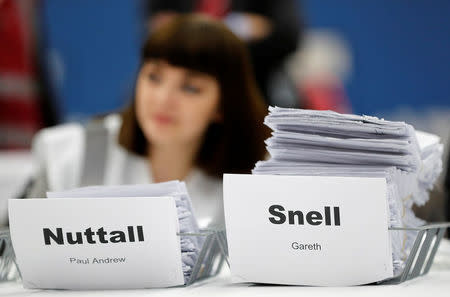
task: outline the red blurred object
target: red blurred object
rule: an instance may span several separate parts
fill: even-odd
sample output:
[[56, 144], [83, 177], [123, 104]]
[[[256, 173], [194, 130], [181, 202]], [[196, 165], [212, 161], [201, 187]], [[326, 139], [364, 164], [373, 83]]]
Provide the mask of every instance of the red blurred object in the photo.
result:
[[346, 95], [345, 91], [342, 85], [338, 84], [321, 83], [313, 82], [307, 83], [303, 83], [300, 91], [303, 95], [302, 97], [303, 101], [302, 104], [302, 108], [308, 109], [319, 110], [332, 110], [341, 113], [351, 113], [351, 107]]
[[197, 12], [206, 14], [212, 16], [212, 17], [220, 19], [226, 16], [229, 11], [230, 1], [228, 0], [199, 0], [196, 4], [196, 10]]
[[31, 28], [19, 7], [20, 1], [8, 0], [0, 1], [0, 123], [0, 149], [26, 149], [30, 147], [32, 137], [37, 130], [42, 127], [42, 121], [38, 104], [37, 95], [37, 89], [35, 80], [36, 72], [33, 61], [33, 46]]

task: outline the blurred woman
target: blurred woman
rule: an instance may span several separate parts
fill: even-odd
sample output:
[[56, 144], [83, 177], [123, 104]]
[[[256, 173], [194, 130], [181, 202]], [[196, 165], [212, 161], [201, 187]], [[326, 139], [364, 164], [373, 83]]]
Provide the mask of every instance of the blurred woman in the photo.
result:
[[[256, 161], [263, 159], [266, 153], [264, 141], [269, 135], [269, 131], [263, 124], [266, 108], [256, 86], [246, 47], [235, 35], [220, 22], [198, 15], [185, 15], [177, 18], [154, 31], [146, 42], [142, 52], [142, 61], [135, 85], [135, 93], [131, 104], [119, 115], [109, 115], [100, 122], [107, 132], [104, 143], [96, 146], [96, 155], [92, 143], [101, 143], [101, 129], [87, 129], [84, 135], [84, 155], [77, 147], [75, 134], [69, 137], [66, 129], [64, 139], [72, 144], [68, 150], [58, 150], [62, 155], [60, 165], [65, 168], [76, 168], [76, 162], [85, 164], [81, 169], [75, 172], [68, 178], [73, 183], [57, 184], [49, 179], [61, 179], [56, 170], [54, 175], [46, 173], [47, 181], [43, 188], [54, 190], [89, 184], [130, 184], [160, 182], [179, 179], [186, 182], [200, 225], [204, 227], [223, 223], [222, 190], [222, 173], [249, 173]], [[52, 148], [50, 139], [56, 134], [63, 134], [62, 130], [50, 129], [41, 133], [35, 144], [37, 151], [49, 152], [45, 148]], [[49, 168], [45, 164], [39, 168]], [[87, 133], [91, 130], [96, 133]]]

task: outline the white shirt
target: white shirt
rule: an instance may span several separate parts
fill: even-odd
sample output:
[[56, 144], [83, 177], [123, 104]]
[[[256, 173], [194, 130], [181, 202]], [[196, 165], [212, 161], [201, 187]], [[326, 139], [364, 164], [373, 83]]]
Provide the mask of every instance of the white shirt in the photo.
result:
[[[47, 178], [50, 191], [63, 190], [79, 186], [80, 176], [83, 172], [79, 168], [84, 159], [84, 136], [82, 126], [77, 124], [69, 124], [63, 127], [45, 129], [38, 136], [35, 142], [33, 150], [39, 153], [38, 159], [47, 169]], [[103, 120], [108, 132], [108, 143], [106, 147], [106, 164], [103, 185], [139, 184], [154, 183], [148, 159], [131, 153], [119, 145], [118, 136], [122, 120], [118, 114], [108, 116]], [[200, 228], [210, 227], [224, 224], [222, 185], [222, 179], [209, 176], [199, 169], [194, 168], [185, 181]]]

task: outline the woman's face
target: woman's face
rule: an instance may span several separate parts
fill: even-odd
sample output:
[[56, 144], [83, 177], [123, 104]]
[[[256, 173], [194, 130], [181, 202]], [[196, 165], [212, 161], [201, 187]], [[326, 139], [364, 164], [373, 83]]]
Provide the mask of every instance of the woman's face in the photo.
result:
[[143, 64], [138, 76], [136, 88], [136, 113], [138, 122], [147, 140], [156, 145], [180, 145], [201, 141], [209, 123], [220, 120], [219, 105], [220, 89], [218, 81], [212, 76], [180, 67], [173, 66], [162, 60], [152, 60]]

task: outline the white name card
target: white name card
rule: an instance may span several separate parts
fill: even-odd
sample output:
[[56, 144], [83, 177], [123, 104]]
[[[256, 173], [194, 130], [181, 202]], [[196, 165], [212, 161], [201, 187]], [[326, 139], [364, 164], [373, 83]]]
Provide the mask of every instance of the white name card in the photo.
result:
[[224, 208], [231, 270], [233, 282], [249, 282], [296, 285], [340, 286], [365, 284], [382, 280], [393, 276], [392, 256], [388, 229], [386, 180], [381, 178], [288, 176], [252, 175], [228, 175], [224, 176]]
[[156, 198], [129, 198], [43, 199], [9, 200], [9, 214], [11, 238], [24, 286], [30, 288], [73, 289], [115, 289], [161, 287], [184, 285], [182, 269], [180, 243], [177, 233], [179, 228], [174, 199], [170, 197], [158, 197]]

